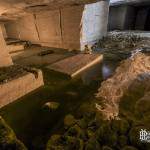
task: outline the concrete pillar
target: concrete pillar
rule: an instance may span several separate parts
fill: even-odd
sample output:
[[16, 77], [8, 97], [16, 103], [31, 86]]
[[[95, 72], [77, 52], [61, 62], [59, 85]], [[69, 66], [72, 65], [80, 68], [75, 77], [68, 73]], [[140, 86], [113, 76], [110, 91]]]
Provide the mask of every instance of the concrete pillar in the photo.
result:
[[12, 61], [11, 56], [10, 56], [5, 42], [3, 34], [1, 24], [0, 27], [0, 67], [3, 67], [8, 66], [13, 64]]
[[81, 27], [82, 27], [81, 32], [81, 37], [80, 41], [81, 45], [81, 50], [83, 50], [86, 44], [91, 45], [95, 43], [100, 39], [107, 35], [108, 20], [109, 10], [109, 0], [105, 0], [107, 1], [101, 1], [96, 3], [85, 5], [85, 6], [82, 18]]

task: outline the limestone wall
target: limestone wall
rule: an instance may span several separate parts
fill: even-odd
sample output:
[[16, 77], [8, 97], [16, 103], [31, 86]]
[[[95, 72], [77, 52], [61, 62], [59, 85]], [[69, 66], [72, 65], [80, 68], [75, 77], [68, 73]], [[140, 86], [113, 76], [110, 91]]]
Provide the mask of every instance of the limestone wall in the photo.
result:
[[143, 8], [142, 9], [138, 9], [140, 10], [138, 11], [135, 25], [135, 29], [138, 30], [144, 30], [145, 29], [145, 25], [149, 10], [150, 9]]
[[128, 5], [120, 5], [118, 6], [112, 6], [110, 7], [109, 20], [109, 30], [146, 30], [146, 23], [149, 22], [148, 19], [149, 11], [149, 7], [147, 6], [141, 6], [137, 7]]
[[84, 8], [84, 6], [74, 6], [76, 7], [71, 7], [62, 9], [61, 14], [62, 12], [62, 24], [63, 46], [64, 48], [79, 49], [80, 49], [80, 35], [81, 25], [82, 15]]
[[43, 82], [43, 78], [42, 73], [41, 71], [38, 71], [38, 78], [36, 78], [34, 74], [30, 73], [27, 74], [23, 76], [8, 82], [9, 83], [0, 84], [0, 108], [16, 100], [21, 97], [38, 88], [44, 84]]
[[9, 54], [8, 50], [6, 46], [5, 40], [4, 39], [2, 29], [0, 24], [0, 67], [8, 66], [13, 64], [12, 61], [12, 60]]
[[7, 34], [8, 37], [13, 38], [24, 40], [28, 40], [32, 42], [39, 42], [38, 34], [36, 30], [34, 17], [33, 15], [27, 15], [27, 16], [20, 19], [16, 21], [12, 21], [5, 25]]
[[45, 46], [56, 47], [60, 47], [62, 46], [61, 37], [60, 19], [60, 11], [58, 10], [54, 10], [56, 11], [48, 11], [37, 13], [35, 16], [35, 22], [37, 26], [37, 31], [39, 35], [40, 43]]
[[6, 24], [6, 29], [8, 36], [8, 37], [15, 38], [19, 38], [22, 40], [28, 40], [34, 43], [36, 43], [40, 44], [44, 46], [54, 47], [68, 49], [79, 49], [83, 48], [85, 44], [94, 43], [99, 39], [106, 35], [107, 31], [108, 16], [109, 6], [109, 2], [107, 1], [103, 1], [95, 3], [86, 5], [71, 6], [60, 9], [48, 11], [43, 11], [26, 16], [22, 18], [17, 21]]
[[80, 49], [80, 25], [82, 16], [83, 6], [76, 6], [72, 7], [69, 7], [58, 10], [49, 11], [45, 11], [38, 13], [26, 16], [14, 22], [10, 22], [5, 25], [8, 37], [12, 38], [16, 38], [18, 39], [31, 41], [31, 42], [40, 44], [44, 46], [54, 47], [68, 49]]
[[18, 21], [12, 21], [6, 24], [5, 25], [7, 36], [7, 37], [11, 38], [20, 39], [19, 25]]
[[87, 44], [92, 44], [96, 42], [104, 36], [106, 36], [107, 32], [108, 18], [109, 6], [109, 2], [107, 1], [102, 1], [92, 4], [86, 5], [84, 9], [82, 20], [82, 24], [81, 41], [81, 49], [84, 49], [84, 45]]
[[110, 7], [109, 20], [109, 29], [112, 30], [123, 30], [124, 28], [125, 22], [127, 11], [127, 6], [117, 6], [113, 7]]

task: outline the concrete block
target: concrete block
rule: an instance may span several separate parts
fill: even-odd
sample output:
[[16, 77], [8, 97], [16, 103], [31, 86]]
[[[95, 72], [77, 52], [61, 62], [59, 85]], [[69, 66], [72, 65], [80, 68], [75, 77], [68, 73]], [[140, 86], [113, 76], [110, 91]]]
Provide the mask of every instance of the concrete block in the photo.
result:
[[34, 74], [30, 73], [28, 73], [24, 75], [12, 80], [7, 82], [7, 83], [0, 84], [0, 108], [15, 101], [16, 100], [32, 91], [44, 85], [42, 72], [39, 69], [38, 71], [38, 77], [36, 78]]
[[93, 54], [80, 54], [73, 56], [57, 62], [53, 64], [48, 66], [47, 68], [51, 70], [58, 71], [56, 72], [61, 72], [61, 73], [69, 75], [70, 77], [74, 77], [76, 76], [88, 68], [96, 64], [101, 61], [102, 61], [103, 57], [103, 55]]

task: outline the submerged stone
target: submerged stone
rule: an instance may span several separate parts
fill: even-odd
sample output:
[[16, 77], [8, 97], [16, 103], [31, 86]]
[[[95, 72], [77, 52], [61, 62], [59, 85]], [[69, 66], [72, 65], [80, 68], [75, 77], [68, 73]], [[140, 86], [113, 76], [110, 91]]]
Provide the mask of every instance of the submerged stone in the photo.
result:
[[100, 150], [101, 148], [101, 147], [98, 141], [94, 138], [90, 138], [87, 143], [85, 147], [85, 150]]
[[130, 146], [126, 146], [121, 150], [139, 150], [137, 148]]
[[76, 120], [73, 115], [70, 114], [68, 115], [64, 118], [64, 123], [65, 127], [69, 127], [73, 126], [76, 122]]
[[103, 150], [113, 150], [111, 147], [107, 146], [103, 146], [102, 149]]
[[70, 91], [66, 92], [67, 95], [73, 98], [76, 98], [80, 95], [76, 92], [72, 91]]
[[51, 111], [56, 110], [59, 108], [60, 104], [56, 102], [48, 102], [44, 104], [43, 107], [43, 108]]

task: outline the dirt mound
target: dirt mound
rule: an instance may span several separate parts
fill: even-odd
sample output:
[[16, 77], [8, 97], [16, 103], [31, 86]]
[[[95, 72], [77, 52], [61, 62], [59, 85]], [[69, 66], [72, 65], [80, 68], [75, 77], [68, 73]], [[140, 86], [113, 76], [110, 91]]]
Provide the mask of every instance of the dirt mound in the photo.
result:
[[119, 104], [120, 100], [133, 82], [136, 80], [142, 80], [142, 78], [138, 76], [140, 76], [140, 75], [144, 76], [148, 74], [150, 74], [150, 56], [147, 55], [139, 52], [140, 53], [134, 53], [136, 54], [129, 59], [128, 59], [122, 62], [120, 66], [117, 68], [115, 73], [114, 76], [103, 82], [101, 86], [98, 90], [98, 92], [96, 95], [97, 98], [101, 99], [104, 105], [103, 108], [97, 104], [96, 105], [97, 109], [101, 111], [106, 119], [109, 119], [117, 117], [119, 112]]

